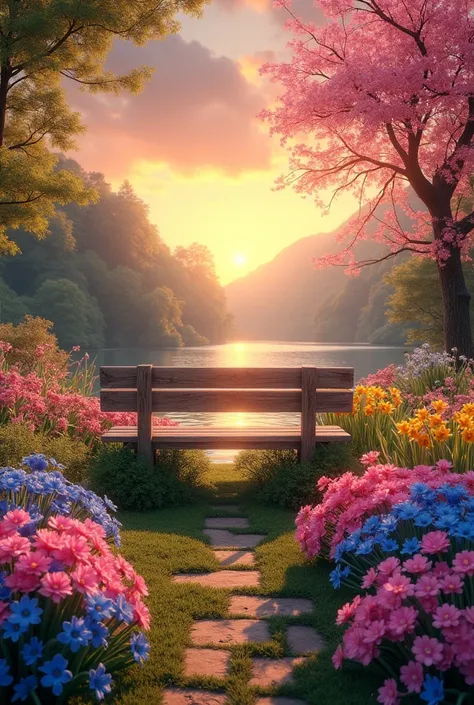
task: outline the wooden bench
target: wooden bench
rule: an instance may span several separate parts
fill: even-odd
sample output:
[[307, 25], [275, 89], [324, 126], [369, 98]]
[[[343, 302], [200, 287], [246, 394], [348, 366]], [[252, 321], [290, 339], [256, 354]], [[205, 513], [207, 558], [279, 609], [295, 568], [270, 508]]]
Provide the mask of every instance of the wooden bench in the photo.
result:
[[[350, 368], [287, 367], [283, 368], [186, 368], [140, 365], [132, 367], [105, 366], [100, 368], [100, 401], [102, 412], [137, 412], [137, 427], [113, 427], [102, 436], [102, 442], [117, 442], [136, 446], [138, 453], [151, 463], [158, 449], [296, 449], [302, 461], [310, 459], [318, 443], [350, 441], [351, 436], [338, 426], [316, 426], [316, 414], [327, 412], [352, 412], [354, 370]], [[172, 412], [238, 412], [281, 413], [296, 412], [301, 413], [301, 427], [237, 428], [203, 427], [153, 427], [152, 417], [154, 412], [165, 414]]]

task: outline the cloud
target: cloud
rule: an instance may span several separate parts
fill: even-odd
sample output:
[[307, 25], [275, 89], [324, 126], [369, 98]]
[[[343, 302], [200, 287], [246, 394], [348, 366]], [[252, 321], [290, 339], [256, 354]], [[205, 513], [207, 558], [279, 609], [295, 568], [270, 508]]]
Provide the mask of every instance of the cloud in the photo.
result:
[[176, 171], [189, 174], [201, 169], [210, 168], [230, 175], [269, 168], [271, 161], [270, 141], [255, 116], [266, 103], [265, 93], [248, 81], [237, 63], [227, 57], [217, 57], [198, 42], [186, 42], [177, 35], [160, 42], [151, 42], [142, 48], [123, 42], [117, 43], [107, 64], [115, 71], [124, 72], [135, 66], [147, 65], [156, 67], [154, 75], [141, 94], [116, 97], [105, 95], [93, 95], [68, 87], [71, 102], [83, 115], [88, 131], [80, 141], [80, 159], [86, 168], [103, 171], [111, 178], [123, 178], [134, 164], [144, 160], [168, 165]]
[[[259, 13], [267, 13], [274, 23], [282, 27], [290, 17], [289, 13], [283, 8], [279, 7], [273, 7], [273, 0], [215, 0], [216, 5], [230, 12], [235, 12], [244, 8], [249, 8], [254, 10]], [[324, 20], [322, 11], [316, 6], [315, 0], [293, 0], [292, 5], [293, 10], [297, 16], [305, 21], [312, 21], [320, 25]]]
[[272, 6], [272, 0], [215, 0], [216, 5], [228, 11], [233, 12], [243, 8], [249, 8], [254, 10], [259, 13], [267, 12]]

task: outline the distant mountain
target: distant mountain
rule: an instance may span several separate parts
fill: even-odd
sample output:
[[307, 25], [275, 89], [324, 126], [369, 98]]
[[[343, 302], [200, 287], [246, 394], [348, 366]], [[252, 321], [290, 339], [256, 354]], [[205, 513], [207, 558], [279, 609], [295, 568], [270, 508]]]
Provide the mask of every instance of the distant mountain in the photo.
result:
[[[390, 292], [389, 287], [381, 283], [382, 277], [393, 265], [392, 261], [365, 269], [358, 278], [348, 277], [342, 268], [332, 267], [315, 270], [311, 259], [337, 251], [336, 232], [313, 235], [301, 239], [284, 249], [272, 260], [245, 276], [228, 284], [225, 288], [229, 312], [234, 316], [234, 337], [252, 340], [281, 340], [296, 341], [404, 343], [404, 333], [398, 327], [387, 324], [384, 317], [386, 300]], [[383, 254], [384, 246], [376, 243], [364, 242], [359, 245], [358, 255], [364, 257]]]

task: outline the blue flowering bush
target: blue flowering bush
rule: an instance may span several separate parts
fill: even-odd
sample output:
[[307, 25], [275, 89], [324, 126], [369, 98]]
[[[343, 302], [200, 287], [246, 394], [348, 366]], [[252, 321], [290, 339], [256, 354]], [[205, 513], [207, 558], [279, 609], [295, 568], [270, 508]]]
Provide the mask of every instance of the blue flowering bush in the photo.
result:
[[342, 642], [333, 657], [335, 668], [341, 668], [344, 657], [366, 665], [375, 664], [388, 676], [378, 694], [378, 702], [384, 705], [397, 705], [403, 697], [415, 694], [428, 705], [451, 703], [458, 705], [474, 704], [474, 489], [470, 483], [450, 482], [435, 488], [423, 482], [415, 482], [409, 489], [409, 499], [395, 504], [388, 513], [371, 515], [363, 525], [338, 544], [335, 553], [336, 567], [329, 576], [332, 584], [336, 589], [344, 582], [357, 592], [356, 598], [339, 609], [336, 623], [347, 626]]
[[111, 546], [120, 544], [120, 523], [110, 514], [116, 509], [110, 501], [66, 480], [54, 460], [38, 454], [23, 458], [24, 469], [0, 468], [0, 635], [2, 648], [0, 654], [0, 703], [22, 702], [40, 704], [67, 702], [72, 696], [88, 692], [100, 701], [112, 691], [114, 674], [136, 663], [143, 664], [148, 657], [149, 647], [143, 630], [149, 629], [150, 617], [143, 600], [147, 590], [144, 580], [123, 557], [113, 551]]

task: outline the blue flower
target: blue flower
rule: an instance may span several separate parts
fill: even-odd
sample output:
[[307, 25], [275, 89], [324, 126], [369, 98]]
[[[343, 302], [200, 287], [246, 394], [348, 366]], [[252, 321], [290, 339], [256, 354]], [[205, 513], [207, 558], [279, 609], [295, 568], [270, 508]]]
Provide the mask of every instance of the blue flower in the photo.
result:
[[474, 540], [474, 523], [466, 521], [459, 521], [454, 529], [449, 531], [450, 535], [460, 538], [465, 538], [469, 540]]
[[12, 697], [11, 702], [14, 702], [18, 700], [25, 701], [33, 691], [37, 688], [38, 682], [36, 676], [32, 675], [27, 677], [20, 679], [19, 683], [13, 686], [14, 696]]
[[3, 634], [4, 638], [10, 638], [13, 642], [17, 642], [20, 636], [28, 630], [28, 625], [23, 624], [19, 623], [13, 623], [7, 619], [3, 626]]
[[68, 662], [61, 654], [56, 654], [53, 659], [44, 663], [44, 665], [39, 667], [39, 671], [45, 674], [41, 679], [41, 683], [44, 687], [48, 687], [52, 688], [53, 694], [58, 697], [63, 691], [63, 685], [72, 680], [72, 675], [71, 671], [67, 670]]
[[348, 577], [351, 571], [349, 566], [344, 567], [346, 568], [341, 569], [340, 565], [338, 565], [335, 570], [332, 571], [329, 576], [329, 579], [334, 589], [339, 589], [344, 578]]
[[48, 467], [49, 463], [45, 455], [43, 454], [32, 454], [32, 455], [24, 457], [21, 464], [28, 466], [32, 471], [44, 471]]
[[393, 552], [398, 550], [399, 546], [397, 542], [393, 539], [387, 538], [379, 544], [384, 552]]
[[116, 601], [114, 605], [114, 611], [115, 615], [118, 620], [126, 622], [128, 624], [132, 622], [134, 614], [133, 608], [127, 601], [124, 595], [122, 594], [118, 596]]
[[0, 659], [0, 686], [9, 686], [13, 682], [13, 678], [10, 674], [10, 670], [6, 660], [4, 659]]
[[362, 528], [362, 533], [367, 534], [373, 534], [377, 532], [381, 524], [380, 519], [376, 514], [368, 518]]
[[85, 621], [87, 629], [91, 632], [92, 636], [91, 643], [94, 648], [105, 647], [105, 649], [108, 645], [107, 638], [109, 634], [109, 629], [104, 625], [100, 622], [96, 621], [88, 616]]
[[3, 571], [1, 572], [0, 573], [0, 600], [6, 600], [10, 597], [11, 591], [9, 587], [4, 584], [4, 581], [7, 575], [7, 571]]
[[445, 484], [439, 488], [439, 491], [443, 493], [447, 501], [450, 505], [454, 505], [459, 504], [464, 497], [468, 494], [466, 488], [460, 485], [452, 486]]
[[420, 543], [416, 537], [412, 537], [411, 539], [406, 539], [403, 544], [401, 550], [401, 554], [405, 554], [412, 555], [418, 551], [420, 547]]
[[387, 531], [390, 532], [394, 531], [397, 527], [398, 523], [398, 521], [396, 517], [392, 515], [387, 515], [382, 518], [381, 523], [382, 528]]
[[72, 616], [71, 621], [64, 621], [62, 625], [63, 631], [58, 634], [57, 639], [62, 643], [69, 646], [70, 650], [75, 653], [79, 650], [81, 646], [87, 646], [92, 638], [92, 634], [85, 624], [84, 619], [80, 619], [75, 616]]
[[132, 635], [130, 642], [132, 654], [136, 662], [141, 664], [149, 658], [150, 646], [144, 634], [142, 632]]
[[347, 542], [343, 541], [336, 546], [334, 558], [335, 558], [335, 562], [338, 563], [342, 558], [342, 557], [346, 551], [346, 543]]
[[110, 693], [111, 691], [112, 676], [106, 672], [105, 667], [101, 662], [95, 671], [93, 668], [89, 672], [89, 683], [90, 689], [95, 691], [95, 694], [98, 700], [102, 700], [106, 694]]
[[38, 598], [30, 598], [26, 595], [23, 595], [20, 601], [11, 602], [10, 608], [11, 612], [8, 618], [8, 621], [13, 624], [18, 624], [26, 628], [33, 624], [39, 624], [41, 620], [42, 609], [38, 607]]
[[367, 539], [364, 541], [360, 542], [355, 552], [356, 555], [366, 555], [370, 554], [373, 550], [374, 546], [374, 542], [375, 543], [373, 539]]
[[112, 511], [116, 512], [118, 508], [105, 494], [103, 500], [106, 506]]
[[22, 487], [27, 474], [22, 475], [20, 471], [13, 470], [7, 469], [1, 469], [3, 470], [0, 476], [0, 489], [16, 492]]
[[407, 520], [414, 519], [418, 515], [420, 510], [418, 506], [411, 502], [407, 501], [394, 506], [393, 509], [395, 516], [396, 516], [403, 520]]
[[444, 700], [444, 684], [442, 680], [436, 677], [426, 674], [423, 685], [423, 690], [420, 696], [422, 700], [426, 701], [427, 705], [436, 705]]
[[112, 617], [114, 605], [112, 601], [104, 596], [101, 592], [95, 595], [88, 595], [86, 599], [87, 603], [86, 610], [89, 616], [96, 621], [102, 621], [102, 619]]
[[43, 647], [43, 642], [39, 641], [37, 637], [33, 637], [29, 643], [25, 644], [21, 652], [21, 654], [26, 665], [30, 666], [34, 664], [38, 659], [42, 657]]
[[425, 511], [424, 512], [420, 512], [414, 520], [415, 526], [420, 527], [426, 527], [432, 524], [433, 520], [432, 515]]

